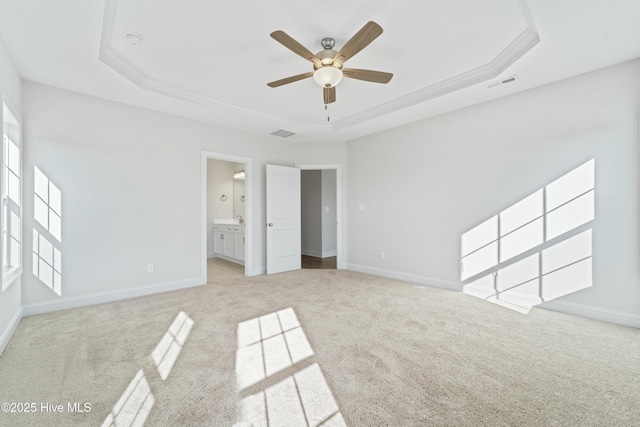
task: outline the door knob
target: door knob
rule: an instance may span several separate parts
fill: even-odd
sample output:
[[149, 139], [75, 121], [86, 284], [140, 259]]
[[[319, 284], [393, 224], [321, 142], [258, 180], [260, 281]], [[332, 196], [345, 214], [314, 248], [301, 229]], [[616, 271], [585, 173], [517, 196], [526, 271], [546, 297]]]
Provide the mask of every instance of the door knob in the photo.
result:
[[270, 227], [273, 227], [273, 223], [268, 223], [269, 228]]

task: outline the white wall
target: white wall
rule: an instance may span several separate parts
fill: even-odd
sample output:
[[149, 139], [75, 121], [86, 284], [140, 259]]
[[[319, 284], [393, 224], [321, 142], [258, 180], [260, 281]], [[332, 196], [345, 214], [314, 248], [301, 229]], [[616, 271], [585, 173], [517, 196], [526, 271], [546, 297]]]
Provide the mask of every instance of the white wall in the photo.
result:
[[[19, 279], [5, 291], [0, 293], [0, 354], [3, 352], [13, 332], [17, 326], [20, 319], [22, 309], [21, 280]], [[1, 35], [0, 36], [0, 94], [1, 100], [9, 103], [15, 110], [17, 114], [21, 114], [21, 81], [17, 72]], [[0, 106], [0, 119], [2, 119], [2, 110]], [[23, 259], [23, 265], [26, 263]]]
[[[349, 142], [347, 146], [348, 176], [348, 268], [456, 289], [461, 289], [459, 270], [461, 235], [469, 230], [590, 159], [595, 159], [595, 219], [593, 223], [593, 286], [558, 299], [545, 305], [560, 310], [640, 326], [639, 197], [638, 109], [640, 97], [640, 59]], [[380, 259], [379, 252], [385, 252], [385, 260]]]
[[323, 257], [335, 256], [337, 249], [337, 239], [336, 192], [336, 170], [321, 170], [322, 202], [322, 251]]
[[[62, 190], [63, 216], [63, 235], [61, 247], [63, 263], [62, 298], [56, 295], [30, 274], [25, 277], [23, 295], [26, 313], [34, 313], [168, 288], [199, 284], [201, 268], [201, 151], [229, 154], [253, 159], [253, 170], [249, 171], [254, 190], [251, 219], [254, 235], [253, 244], [254, 274], [265, 271], [265, 164], [270, 163], [292, 166], [298, 162], [345, 163], [346, 151], [343, 143], [317, 145], [299, 144], [269, 136], [258, 137], [219, 127], [32, 83], [23, 83], [23, 107], [26, 146], [25, 170], [32, 171], [35, 164]], [[33, 213], [33, 176], [30, 171], [25, 181], [25, 231], [29, 232], [35, 226], [28, 216]], [[148, 263], [155, 264], [155, 273], [146, 273]], [[33, 250], [27, 239], [26, 254]], [[25, 270], [29, 272], [31, 267], [28, 261]]]
[[322, 257], [323, 248], [322, 195], [322, 171], [318, 170], [301, 170], [301, 233], [302, 239], [301, 250], [303, 255], [307, 255], [315, 257]]

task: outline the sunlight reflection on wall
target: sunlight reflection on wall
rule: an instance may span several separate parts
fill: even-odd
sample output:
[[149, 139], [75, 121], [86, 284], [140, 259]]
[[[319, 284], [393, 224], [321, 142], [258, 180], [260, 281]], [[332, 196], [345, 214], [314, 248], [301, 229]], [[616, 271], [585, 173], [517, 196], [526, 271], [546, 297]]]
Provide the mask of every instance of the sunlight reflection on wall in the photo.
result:
[[[250, 387], [252, 391], [259, 390], [243, 397], [240, 402], [236, 426], [300, 425], [309, 426], [346, 426], [342, 416], [318, 364], [314, 363], [302, 368], [300, 364], [314, 355], [313, 351], [292, 308], [283, 310], [239, 323], [238, 328], [238, 349], [236, 355], [236, 374], [238, 387], [241, 391]], [[269, 377], [288, 368], [294, 369], [296, 372], [278, 381]]]
[[39, 230], [33, 229], [33, 248], [32, 271], [34, 276], [58, 295], [62, 296], [62, 267], [61, 252], [58, 248], [62, 240], [62, 215], [61, 211], [62, 201], [62, 194], [60, 189], [50, 181], [47, 177], [38, 167], [34, 167], [34, 218], [39, 226]]
[[461, 237], [461, 279], [465, 284], [463, 292], [525, 312], [532, 307], [545, 301], [549, 301], [592, 286], [592, 242], [591, 223], [595, 218], [595, 160], [592, 159], [465, 233]]

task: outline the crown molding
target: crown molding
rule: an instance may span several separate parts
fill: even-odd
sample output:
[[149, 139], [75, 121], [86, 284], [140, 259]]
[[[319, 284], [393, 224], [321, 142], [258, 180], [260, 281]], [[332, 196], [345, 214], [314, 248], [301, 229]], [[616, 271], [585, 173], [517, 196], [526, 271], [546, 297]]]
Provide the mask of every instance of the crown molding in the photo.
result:
[[442, 96], [497, 77], [501, 73], [525, 54], [540, 41], [538, 34], [532, 28], [527, 28], [499, 54], [489, 63], [410, 93], [335, 122], [334, 130], [344, 129], [381, 116]]
[[275, 126], [295, 133], [318, 134], [342, 130], [415, 105], [494, 78], [519, 59], [540, 41], [535, 25], [526, 0], [516, 0], [520, 5], [527, 28], [489, 63], [365, 110], [329, 124], [321, 125], [308, 125], [288, 121], [256, 111], [200, 94], [191, 90], [157, 79], [144, 73], [134, 64], [113, 48], [111, 44], [113, 37], [118, 4], [118, 0], [106, 0], [99, 55], [100, 60], [119, 74], [143, 90], [176, 99], [271, 123]]
[[279, 118], [248, 109], [212, 98], [187, 89], [152, 77], [143, 72], [135, 65], [112, 47], [111, 42], [113, 38], [118, 0], [106, 0], [99, 55], [99, 59], [119, 74], [143, 90], [185, 101], [211, 108], [217, 108], [229, 112], [272, 123], [276, 126], [289, 130], [295, 133], [318, 133], [331, 131], [331, 125], [307, 125], [286, 121]]

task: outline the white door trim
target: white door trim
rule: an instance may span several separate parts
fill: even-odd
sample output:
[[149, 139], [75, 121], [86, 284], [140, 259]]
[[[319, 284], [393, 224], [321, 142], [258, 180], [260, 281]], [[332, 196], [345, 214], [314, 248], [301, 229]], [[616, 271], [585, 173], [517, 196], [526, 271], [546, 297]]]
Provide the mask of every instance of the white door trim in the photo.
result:
[[337, 234], [336, 238], [337, 260], [337, 269], [346, 269], [346, 261], [345, 257], [346, 251], [343, 245], [343, 225], [344, 221], [342, 209], [342, 204], [343, 200], [342, 195], [342, 187], [341, 164], [297, 164], [294, 166], [302, 170], [336, 170], [336, 202]]
[[245, 276], [253, 276], [253, 225], [252, 221], [253, 217], [253, 162], [251, 158], [202, 150], [201, 155], [201, 250], [200, 252], [201, 268], [200, 277], [202, 284], [207, 283], [207, 181], [207, 160], [210, 159], [227, 161], [237, 163], [243, 163], [245, 166], [245, 267]]

